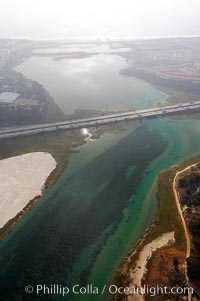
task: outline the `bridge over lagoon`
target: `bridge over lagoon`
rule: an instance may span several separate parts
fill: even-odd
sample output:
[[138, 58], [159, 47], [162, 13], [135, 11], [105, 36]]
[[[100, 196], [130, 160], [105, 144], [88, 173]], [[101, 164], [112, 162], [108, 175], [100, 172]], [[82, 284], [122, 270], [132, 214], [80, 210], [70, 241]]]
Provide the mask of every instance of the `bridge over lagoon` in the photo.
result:
[[161, 106], [163, 107], [156, 107], [140, 110], [131, 110], [124, 112], [119, 112], [117, 113], [82, 119], [70, 120], [59, 122], [47, 123], [28, 125], [21, 126], [9, 127], [0, 128], [0, 139], [21, 136], [43, 133], [61, 130], [70, 130], [88, 127], [97, 127], [101, 125], [123, 122], [123, 121], [127, 122], [131, 120], [140, 120], [153, 118], [165, 116], [171, 116], [179, 114], [188, 113], [195, 113], [200, 111], [200, 101], [194, 101], [196, 102], [178, 103], [180, 104]]

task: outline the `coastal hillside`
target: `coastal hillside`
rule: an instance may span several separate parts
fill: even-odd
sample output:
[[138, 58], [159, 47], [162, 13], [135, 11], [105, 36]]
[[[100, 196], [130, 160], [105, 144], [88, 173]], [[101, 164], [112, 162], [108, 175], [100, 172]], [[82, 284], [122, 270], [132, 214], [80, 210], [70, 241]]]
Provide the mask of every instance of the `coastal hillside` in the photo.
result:
[[17, 71], [13, 70], [13, 67], [23, 60], [27, 56], [31, 55], [31, 50], [33, 46], [27, 41], [20, 40], [0, 39], [0, 116], [0, 126], [9, 126], [21, 124], [27, 124], [43, 122], [59, 121], [65, 119], [65, 115], [42, 85], [36, 81], [27, 78]]
[[197, 166], [192, 167], [189, 171], [182, 175], [182, 176], [179, 180], [179, 192], [181, 204], [184, 213], [184, 217], [190, 234], [191, 240], [191, 252], [190, 256], [187, 261], [188, 261], [188, 273], [189, 279], [191, 283], [192, 283], [199, 296], [200, 294], [200, 277], [198, 272], [200, 267], [200, 257], [199, 253], [200, 249], [200, 244], [199, 240], [200, 234], [200, 215], [199, 217], [200, 209], [200, 164], [195, 165]]

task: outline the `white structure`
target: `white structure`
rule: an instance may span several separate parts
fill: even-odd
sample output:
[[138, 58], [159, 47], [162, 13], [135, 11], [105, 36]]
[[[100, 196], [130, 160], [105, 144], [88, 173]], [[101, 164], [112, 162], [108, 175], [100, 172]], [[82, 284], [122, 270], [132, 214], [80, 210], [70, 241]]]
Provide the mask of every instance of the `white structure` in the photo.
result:
[[97, 117], [83, 118], [85, 119], [68, 120], [60, 122], [41, 124], [28, 125], [22, 126], [8, 127], [0, 128], [0, 138], [12, 138], [10, 137], [29, 135], [45, 132], [48, 132], [60, 130], [68, 130], [82, 128], [92, 127], [96, 127], [105, 124], [116, 123], [124, 121], [135, 120], [139, 120], [143, 118], [152, 118], [171, 115], [176, 115], [177, 113], [192, 112], [198, 112], [200, 109], [200, 101], [194, 101], [196, 102], [181, 103], [173, 105], [168, 105], [160, 107], [155, 107], [147, 109], [139, 110], [132, 110], [125, 112], [99, 116]]
[[20, 95], [19, 93], [9, 92], [2, 92], [0, 95], [0, 102], [7, 103], [11, 103], [17, 99], [17, 97], [18, 99]]

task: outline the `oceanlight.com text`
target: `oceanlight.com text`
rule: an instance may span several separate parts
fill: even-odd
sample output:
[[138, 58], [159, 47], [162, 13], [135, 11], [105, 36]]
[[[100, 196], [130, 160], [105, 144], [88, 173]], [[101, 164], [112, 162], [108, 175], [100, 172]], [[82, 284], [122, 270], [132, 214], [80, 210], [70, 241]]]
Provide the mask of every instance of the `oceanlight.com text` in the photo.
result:
[[161, 295], [186, 295], [193, 294], [193, 287], [170, 287], [158, 285], [154, 286], [142, 285], [144, 286], [123, 287], [119, 287], [113, 284], [105, 285], [102, 287], [93, 286], [92, 284], [88, 284], [85, 286], [81, 286], [77, 284], [71, 287], [59, 285], [59, 284], [46, 285], [44, 284], [39, 284], [35, 286], [29, 285], [25, 286], [25, 291], [27, 294], [46, 295], [56, 295], [65, 296], [69, 294], [82, 295], [90, 295], [109, 294], [114, 295], [118, 294], [123, 295], [148, 295], [152, 296]]

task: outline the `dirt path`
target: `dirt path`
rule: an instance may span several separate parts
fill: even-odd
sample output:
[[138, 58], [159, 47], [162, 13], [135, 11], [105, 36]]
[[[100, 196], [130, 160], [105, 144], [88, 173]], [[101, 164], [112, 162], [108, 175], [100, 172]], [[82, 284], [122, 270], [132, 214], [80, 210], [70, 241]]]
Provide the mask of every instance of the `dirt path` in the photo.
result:
[[[189, 283], [189, 281], [187, 267], [187, 259], [190, 257], [191, 243], [189, 232], [184, 218], [183, 215], [183, 211], [182, 211], [179, 199], [178, 193], [176, 187], [177, 189], [176, 183], [177, 185], [177, 179], [179, 175], [188, 170], [192, 167], [196, 165], [197, 164], [193, 164], [178, 172], [176, 174], [173, 181], [173, 190], [177, 207], [179, 214], [181, 218], [185, 234], [186, 240], [186, 254], [185, 271], [185, 275], [187, 282], [188, 285]], [[192, 296], [191, 297], [191, 292], [188, 297], [188, 301], [190, 301]]]

